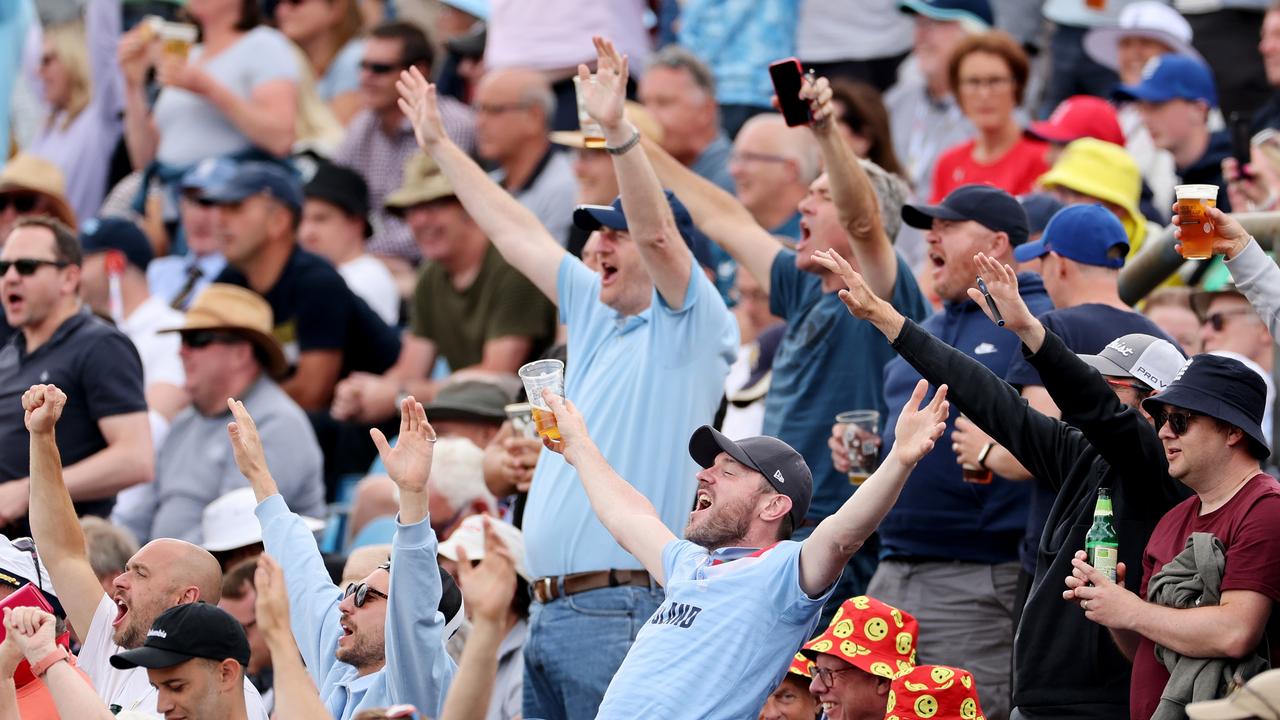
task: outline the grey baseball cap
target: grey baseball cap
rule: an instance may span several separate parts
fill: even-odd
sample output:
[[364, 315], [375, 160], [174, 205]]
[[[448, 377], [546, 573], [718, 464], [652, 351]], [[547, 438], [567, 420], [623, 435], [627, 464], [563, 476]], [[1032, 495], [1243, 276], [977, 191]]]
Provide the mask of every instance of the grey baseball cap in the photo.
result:
[[1186, 361], [1185, 357], [1175, 345], [1166, 340], [1142, 333], [1132, 333], [1120, 337], [1112, 341], [1097, 354], [1078, 354], [1079, 358], [1105, 376], [1134, 378], [1156, 391], [1164, 390], [1173, 380]]
[[762, 474], [774, 489], [792, 500], [792, 507], [789, 516], [797, 530], [803, 523], [812, 498], [812, 474], [803, 457], [791, 446], [776, 438], [765, 436], [751, 437], [735, 442], [707, 424], [696, 429], [689, 441], [689, 451], [693, 460], [703, 468], [711, 467], [720, 452], [724, 452], [743, 465]]

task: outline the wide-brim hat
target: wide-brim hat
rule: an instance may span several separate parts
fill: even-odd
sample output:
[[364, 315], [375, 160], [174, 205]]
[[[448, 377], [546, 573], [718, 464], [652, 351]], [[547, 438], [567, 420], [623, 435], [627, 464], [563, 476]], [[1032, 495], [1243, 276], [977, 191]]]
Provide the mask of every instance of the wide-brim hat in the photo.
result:
[[871, 597], [863, 595], [851, 598], [842, 603], [825, 631], [802, 646], [801, 653], [811, 659], [820, 654], [826, 654], [846, 662], [870, 674], [891, 680], [911, 670], [915, 665], [919, 624], [912, 615]]
[[[663, 132], [661, 126], [647, 109], [638, 102], [629, 100], [625, 102], [624, 115], [641, 134], [645, 138], [660, 143], [663, 138]], [[580, 130], [572, 131], [554, 131], [549, 134], [549, 138], [552, 143], [564, 146], [582, 149], [587, 148], [584, 133]]]
[[274, 321], [271, 307], [261, 296], [246, 288], [223, 283], [213, 283], [205, 288], [195, 299], [186, 313], [183, 325], [179, 327], [163, 329], [157, 332], [179, 332], [197, 330], [211, 330], [232, 332], [243, 336], [263, 352], [266, 363], [265, 369], [270, 377], [278, 380], [288, 374], [289, 366], [280, 343], [273, 335]]
[[385, 198], [384, 207], [394, 215], [402, 215], [405, 210], [413, 206], [456, 195], [452, 186], [432, 157], [418, 152], [405, 166], [402, 185]]
[[890, 690], [887, 717], [903, 720], [933, 720], [961, 718], [965, 720], [984, 720], [975, 679], [968, 670], [938, 665], [921, 665], [893, 680]]
[[54, 216], [73, 230], [77, 229], [78, 225], [77, 217], [66, 199], [64, 176], [56, 165], [42, 158], [26, 153], [22, 153], [9, 160], [0, 173], [0, 194], [25, 191], [39, 194], [45, 197]]
[[[261, 525], [254, 512], [257, 505], [256, 496], [252, 488], [245, 487], [227, 492], [207, 505], [202, 515], [203, 548], [212, 553], [229, 551], [263, 542]], [[324, 520], [303, 516], [304, 525], [313, 533], [323, 529], [326, 524]]]
[[1131, 254], [1139, 248], [1146, 232], [1146, 220], [1138, 208], [1142, 185], [1141, 173], [1131, 155], [1123, 147], [1094, 138], [1081, 138], [1068, 144], [1050, 169], [1038, 181], [1043, 189], [1059, 186], [1104, 202], [1112, 203], [1123, 209], [1126, 217], [1122, 220], [1129, 242]]
[[1269, 444], [1261, 426], [1266, 403], [1267, 389], [1261, 376], [1238, 360], [1209, 354], [1198, 354], [1188, 360], [1170, 385], [1160, 393], [1143, 401], [1141, 407], [1154, 417], [1167, 405], [1205, 415], [1237, 427], [1254, 442], [1251, 453], [1260, 459], [1270, 454]]
[[462, 380], [447, 384], [440, 388], [434, 400], [423, 408], [431, 420], [455, 420], [501, 424], [507, 417], [505, 407], [515, 399], [497, 384], [483, 380]]
[[1252, 718], [1260, 718], [1264, 720], [1280, 720], [1280, 668], [1260, 673], [1249, 680], [1243, 687], [1220, 699], [1191, 703], [1185, 707], [1190, 720], [1248, 720]]
[[1203, 58], [1192, 45], [1192, 29], [1188, 21], [1167, 3], [1156, 0], [1146, 0], [1125, 6], [1117, 20], [1117, 26], [1091, 28], [1083, 38], [1082, 45], [1087, 55], [1097, 63], [1113, 71], [1119, 68], [1118, 46], [1121, 39], [1127, 37], [1141, 37], [1157, 41], [1169, 47], [1173, 53], [1199, 59]]

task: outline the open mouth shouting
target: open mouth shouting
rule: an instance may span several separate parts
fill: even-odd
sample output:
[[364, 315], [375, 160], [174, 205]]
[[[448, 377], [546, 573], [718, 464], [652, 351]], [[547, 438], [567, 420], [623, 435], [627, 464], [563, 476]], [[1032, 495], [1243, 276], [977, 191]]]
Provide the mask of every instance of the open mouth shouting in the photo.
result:
[[117, 595], [113, 599], [117, 608], [117, 615], [112, 622], [112, 627], [119, 627], [124, 621], [130, 610], [129, 602], [121, 595]]
[[714, 505], [714, 499], [711, 493], [705, 489], [700, 489], [696, 494], [693, 508], [691, 512], [691, 519], [708, 510]]
[[616, 266], [605, 260], [600, 260], [601, 276], [601, 282], [602, 286], [607, 286], [612, 284], [617, 281], [619, 271]]

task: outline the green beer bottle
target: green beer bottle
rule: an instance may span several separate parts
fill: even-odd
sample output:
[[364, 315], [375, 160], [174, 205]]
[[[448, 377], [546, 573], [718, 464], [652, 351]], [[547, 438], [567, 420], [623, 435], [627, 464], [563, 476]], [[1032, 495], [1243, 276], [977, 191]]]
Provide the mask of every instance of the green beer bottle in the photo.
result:
[[1105, 575], [1112, 581], [1116, 581], [1116, 570], [1118, 559], [1118, 540], [1112, 521], [1113, 511], [1109, 488], [1099, 488], [1094, 514], [1094, 521], [1086, 536], [1086, 550], [1089, 564]]

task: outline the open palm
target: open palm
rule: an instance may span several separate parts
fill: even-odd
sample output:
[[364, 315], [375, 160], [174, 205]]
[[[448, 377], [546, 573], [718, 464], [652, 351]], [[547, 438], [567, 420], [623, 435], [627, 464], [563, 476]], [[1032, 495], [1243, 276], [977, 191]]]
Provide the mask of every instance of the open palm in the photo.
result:
[[922, 378], [917, 384], [910, 399], [906, 403], [895, 426], [895, 444], [893, 450], [904, 465], [912, 466], [919, 462], [933, 447], [935, 442], [945, 430], [945, 423], [949, 413], [949, 404], [946, 400], [948, 387], [944, 384], [940, 387], [931, 401], [923, 407], [920, 406], [929, 385]]
[[[1029, 328], [1037, 322], [1035, 317], [1020, 296], [1016, 274], [1012, 268], [982, 253], [979, 253], [973, 257], [979, 274], [996, 304], [1007, 329], [1015, 332]], [[997, 322], [980, 291], [975, 288], [969, 288], [967, 292], [969, 296], [993, 322]]]
[[401, 422], [397, 443], [393, 449], [381, 431], [375, 428], [370, 431], [388, 474], [402, 492], [420, 492], [426, 489], [431, 467], [436, 433], [427, 420], [423, 405], [410, 396], [401, 402]]
[[419, 146], [425, 150], [431, 146], [447, 138], [438, 106], [436, 86], [428, 81], [416, 66], [402, 72], [396, 86], [400, 96], [398, 103], [400, 110], [411, 123]]
[[838, 296], [846, 305], [852, 315], [861, 319], [867, 319], [880, 300], [870, 288], [863, 277], [839, 254], [830, 250], [813, 252], [812, 259], [821, 266], [840, 277], [847, 289], [839, 291]]
[[620, 54], [611, 42], [597, 35], [593, 40], [597, 53], [597, 65], [596, 82], [589, 82], [590, 75], [586, 65], [579, 65], [579, 74], [585, 107], [589, 115], [604, 128], [614, 128], [622, 121], [625, 107], [625, 97], [628, 74], [628, 59]]

